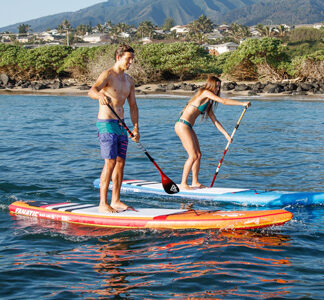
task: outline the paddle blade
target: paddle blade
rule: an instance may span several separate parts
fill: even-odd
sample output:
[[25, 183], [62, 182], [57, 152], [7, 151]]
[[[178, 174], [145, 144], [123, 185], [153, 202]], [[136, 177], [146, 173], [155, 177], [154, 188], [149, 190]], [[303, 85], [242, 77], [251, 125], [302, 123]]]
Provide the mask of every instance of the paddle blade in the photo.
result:
[[180, 191], [178, 186], [169, 178], [164, 174], [161, 174], [162, 184], [164, 189], [166, 193], [170, 194], [174, 194], [179, 192]]

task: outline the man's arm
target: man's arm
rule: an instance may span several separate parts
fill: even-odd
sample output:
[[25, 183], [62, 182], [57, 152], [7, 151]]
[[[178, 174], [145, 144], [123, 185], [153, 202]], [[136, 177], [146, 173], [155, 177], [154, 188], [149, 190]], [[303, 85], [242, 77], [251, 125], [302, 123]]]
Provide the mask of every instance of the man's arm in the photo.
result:
[[136, 142], [138, 142], [140, 138], [138, 120], [138, 107], [136, 102], [135, 93], [135, 84], [133, 79], [131, 78], [130, 77], [131, 87], [130, 93], [127, 99], [129, 104], [130, 110], [130, 115], [134, 128], [135, 129], [131, 132], [134, 134], [134, 138], [131, 138]]
[[108, 85], [109, 76], [109, 72], [107, 70], [103, 72], [100, 75], [97, 80], [94, 84], [90, 89], [88, 93], [88, 96], [93, 99], [98, 100], [99, 100], [100, 104], [105, 105], [107, 105], [109, 100], [108, 98], [101, 90]]

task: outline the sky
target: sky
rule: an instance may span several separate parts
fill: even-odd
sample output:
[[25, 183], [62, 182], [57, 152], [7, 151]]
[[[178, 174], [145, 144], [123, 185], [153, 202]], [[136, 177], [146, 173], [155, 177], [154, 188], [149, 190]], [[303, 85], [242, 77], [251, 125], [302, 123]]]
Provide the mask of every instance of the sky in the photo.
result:
[[7, 1], [0, 0], [1, 7], [0, 12], [0, 27], [3, 27], [21, 22], [24, 22], [33, 19], [58, 13], [67, 12], [71, 12], [79, 10], [101, 2], [105, 2], [105, 0], [41, 0], [5, 0]]

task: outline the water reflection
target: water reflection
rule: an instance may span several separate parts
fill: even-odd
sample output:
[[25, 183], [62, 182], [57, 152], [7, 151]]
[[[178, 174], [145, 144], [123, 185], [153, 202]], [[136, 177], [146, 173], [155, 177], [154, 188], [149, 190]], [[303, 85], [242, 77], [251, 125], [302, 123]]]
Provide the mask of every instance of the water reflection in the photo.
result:
[[[246, 230], [234, 231], [203, 230], [171, 231], [113, 229], [95, 228], [26, 217], [13, 216], [16, 220], [16, 230], [28, 230], [30, 234], [41, 233], [48, 235], [59, 234], [59, 237], [78, 244], [71, 249], [67, 249], [53, 253], [41, 254], [34, 250], [15, 257], [16, 268], [23, 269], [37, 263], [44, 266], [59, 266], [65, 270], [74, 270], [78, 272], [81, 279], [78, 284], [68, 287], [74, 294], [93, 295], [97, 297], [159, 297], [163, 298], [208, 297], [256, 297], [260, 298], [281, 297], [289, 293], [290, 288], [296, 282], [288, 276], [287, 268], [293, 266], [290, 257], [286, 255], [290, 246], [290, 236], [281, 234], [271, 231], [250, 231]], [[86, 245], [80, 244], [84, 239], [88, 241]], [[87, 277], [91, 277], [91, 284], [87, 283]]]

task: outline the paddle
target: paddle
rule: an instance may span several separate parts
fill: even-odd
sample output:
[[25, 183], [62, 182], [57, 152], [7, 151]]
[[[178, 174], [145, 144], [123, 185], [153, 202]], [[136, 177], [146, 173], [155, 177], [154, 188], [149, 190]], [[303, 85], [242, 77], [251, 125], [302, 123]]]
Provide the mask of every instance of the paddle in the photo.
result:
[[228, 142], [226, 146], [222, 157], [219, 163], [215, 173], [210, 187], [213, 187], [213, 185], [217, 176], [222, 163], [225, 156], [229, 147], [229, 146], [232, 142], [233, 137], [235, 133], [238, 128], [241, 121], [248, 107], [249, 106], [245, 106], [245, 107], [234, 129], [231, 135], [231, 141]]
[[[137, 144], [141, 150], [143, 150], [146, 155], [153, 164], [158, 170], [160, 172], [162, 184], [164, 189], [166, 193], [170, 194], [174, 194], [179, 192], [179, 188], [178, 187], [171, 179], [166, 176], [154, 160], [147, 151], [143, 145], [139, 142], [137, 142]], [[130, 130], [125, 123], [117, 114], [108, 102], [107, 105], [112, 112], [117, 118], [121, 123], [126, 130], [130, 135], [132, 137], [134, 137], [133, 133]]]

